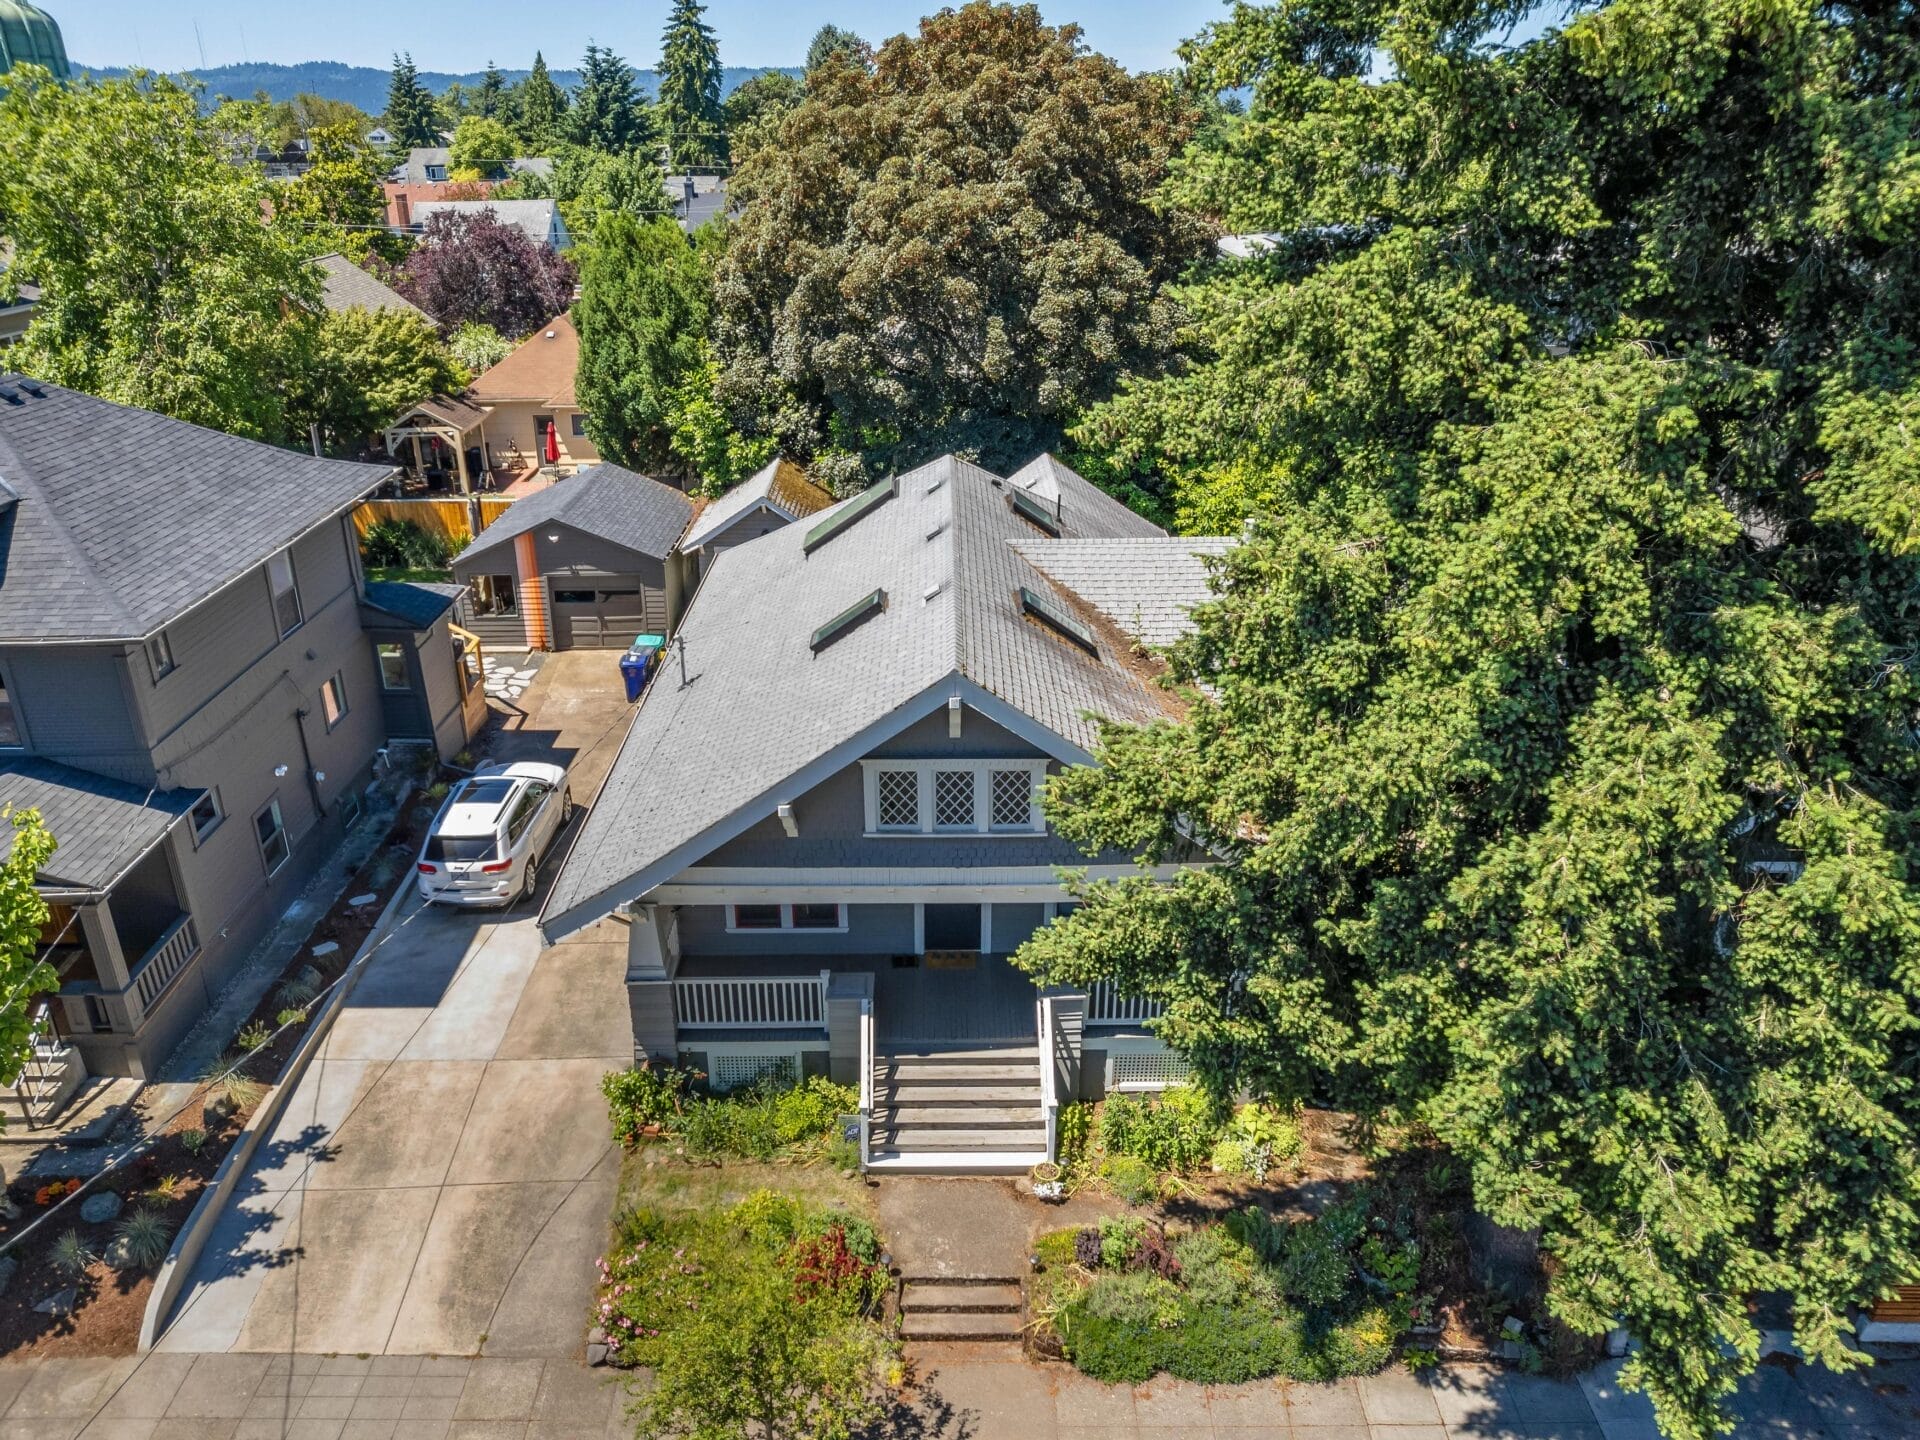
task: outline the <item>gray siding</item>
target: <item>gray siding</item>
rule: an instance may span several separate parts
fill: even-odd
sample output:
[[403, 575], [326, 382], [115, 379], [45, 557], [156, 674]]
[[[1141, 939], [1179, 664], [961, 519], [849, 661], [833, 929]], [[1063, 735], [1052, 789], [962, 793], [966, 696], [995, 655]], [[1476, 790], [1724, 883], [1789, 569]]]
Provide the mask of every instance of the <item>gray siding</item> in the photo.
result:
[[849, 906], [846, 933], [794, 931], [727, 933], [724, 906], [682, 906], [677, 909], [681, 955], [685, 956], [718, 957], [780, 955], [827, 958], [855, 954], [879, 955], [908, 954], [914, 951], [915, 930], [914, 907], [909, 904]]
[[[643, 619], [631, 629], [668, 633], [677, 622], [683, 605], [683, 586], [678, 560], [645, 555], [557, 522], [536, 532], [535, 544], [555, 648], [570, 648], [564, 627], [554, 622], [553, 595], [555, 590], [606, 588], [640, 590], [638, 601], [623, 602], [620, 615], [637, 614]], [[526, 645], [523, 613], [508, 617], [475, 616], [467, 599], [461, 600], [460, 623], [481, 637], [484, 644], [523, 651]], [[514, 576], [517, 592], [526, 589], [517, 576], [514, 543], [509, 539], [456, 565], [455, 578], [465, 583], [480, 575]], [[621, 648], [631, 636], [620, 639]]]
[[385, 643], [401, 644], [406, 658], [411, 689], [403, 691], [388, 690], [380, 682], [377, 648], [375, 652], [375, 682], [389, 739], [431, 740], [442, 759], [450, 759], [466, 746], [459, 668], [447, 618], [442, 618], [426, 631], [412, 631], [403, 626], [378, 626], [369, 622], [367, 632], [370, 647]]
[[134, 663], [146, 674], [144, 656], [136, 651], [130, 661], [127, 646], [62, 646], [11, 649], [0, 653], [0, 673], [5, 674], [29, 750], [38, 755], [135, 784], [148, 785], [155, 779], [148, 746], [139, 726], [128, 679]]

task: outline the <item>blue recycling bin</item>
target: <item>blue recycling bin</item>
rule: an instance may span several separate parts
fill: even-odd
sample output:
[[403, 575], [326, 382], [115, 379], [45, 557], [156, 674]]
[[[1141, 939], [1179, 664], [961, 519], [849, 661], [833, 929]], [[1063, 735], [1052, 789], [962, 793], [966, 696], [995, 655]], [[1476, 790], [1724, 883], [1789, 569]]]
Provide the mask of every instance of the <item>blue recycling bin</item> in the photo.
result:
[[628, 702], [637, 701], [643, 691], [652, 665], [665, 642], [665, 637], [652, 634], [640, 634], [621, 658], [619, 663]]

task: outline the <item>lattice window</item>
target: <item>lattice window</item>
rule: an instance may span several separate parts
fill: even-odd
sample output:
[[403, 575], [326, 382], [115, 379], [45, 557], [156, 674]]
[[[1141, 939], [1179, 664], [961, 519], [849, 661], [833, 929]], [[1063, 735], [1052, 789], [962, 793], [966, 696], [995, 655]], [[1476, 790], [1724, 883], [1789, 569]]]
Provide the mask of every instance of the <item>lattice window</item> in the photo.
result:
[[919, 829], [918, 776], [914, 770], [880, 770], [876, 779], [878, 825], [884, 829]]
[[713, 1053], [708, 1059], [709, 1087], [717, 1093], [726, 1093], [765, 1080], [784, 1085], [798, 1084], [799, 1068], [798, 1056], [791, 1054], [738, 1053]]
[[1114, 1053], [1110, 1055], [1110, 1088], [1121, 1090], [1163, 1089], [1180, 1083], [1188, 1078], [1190, 1066], [1186, 1059], [1167, 1051]]
[[991, 824], [997, 828], [1030, 828], [1033, 782], [1030, 772], [1023, 769], [994, 770], [991, 775]]
[[936, 828], [974, 830], [974, 771], [970, 770], [936, 770], [934, 777], [934, 811]]

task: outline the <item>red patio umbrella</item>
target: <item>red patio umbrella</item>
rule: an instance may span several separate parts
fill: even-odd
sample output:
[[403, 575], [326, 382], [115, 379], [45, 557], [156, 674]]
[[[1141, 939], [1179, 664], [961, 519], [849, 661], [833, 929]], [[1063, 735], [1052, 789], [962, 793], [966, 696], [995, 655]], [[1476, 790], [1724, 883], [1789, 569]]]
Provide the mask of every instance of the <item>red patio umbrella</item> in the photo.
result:
[[549, 464], [557, 464], [560, 457], [560, 453], [557, 434], [557, 427], [550, 422], [546, 428], [545, 461]]

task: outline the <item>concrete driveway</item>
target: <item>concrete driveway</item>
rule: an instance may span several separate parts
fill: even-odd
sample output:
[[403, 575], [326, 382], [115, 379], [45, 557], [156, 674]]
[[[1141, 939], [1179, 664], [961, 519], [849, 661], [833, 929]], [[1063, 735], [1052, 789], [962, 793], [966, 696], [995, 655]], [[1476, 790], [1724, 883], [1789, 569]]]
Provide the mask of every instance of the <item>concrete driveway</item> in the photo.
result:
[[[532, 905], [494, 913], [426, 909], [410, 894], [222, 1216], [158, 1346], [161, 1351], [376, 1355], [570, 1356], [582, 1346], [595, 1272], [615, 1194], [618, 1162], [598, 1084], [603, 1072], [631, 1061], [632, 1041], [624, 989], [625, 929], [610, 922], [542, 953]], [[572, 763], [575, 797], [586, 805], [618, 747], [627, 710], [609, 657], [553, 656], [521, 701], [508, 731], [488, 746], [490, 758], [553, 758]]]

